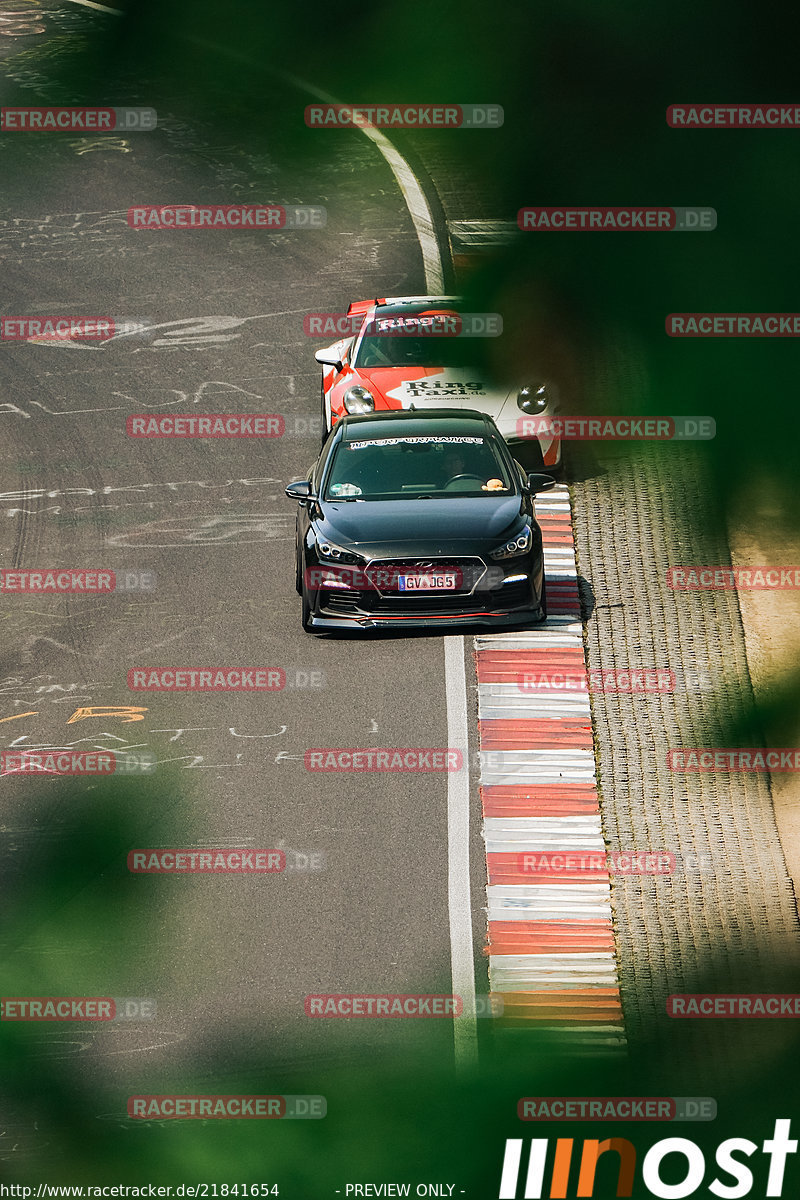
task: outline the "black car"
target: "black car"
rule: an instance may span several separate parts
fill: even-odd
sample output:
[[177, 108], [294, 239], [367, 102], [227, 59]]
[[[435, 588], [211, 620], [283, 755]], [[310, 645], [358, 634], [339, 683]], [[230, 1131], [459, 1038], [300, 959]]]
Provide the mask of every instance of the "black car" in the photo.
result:
[[547, 617], [541, 531], [533, 512], [533, 493], [552, 487], [555, 481], [547, 475], [525, 475], [490, 417], [477, 411], [441, 408], [420, 413], [411, 410], [343, 417], [329, 436], [306, 480], [293, 482], [286, 489], [287, 496], [298, 501], [296, 587], [302, 598], [302, 627], [309, 632], [388, 627], [431, 627], [469, 624], [507, 628], [540, 621]]

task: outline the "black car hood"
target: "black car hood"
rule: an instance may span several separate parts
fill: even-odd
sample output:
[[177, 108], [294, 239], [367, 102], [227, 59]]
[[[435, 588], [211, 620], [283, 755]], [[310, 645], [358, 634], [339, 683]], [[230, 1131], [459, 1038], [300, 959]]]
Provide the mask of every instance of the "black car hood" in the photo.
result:
[[464, 543], [499, 542], [522, 513], [522, 498], [518, 495], [451, 499], [325, 502], [321, 505], [323, 518], [316, 523], [318, 535], [344, 547], [357, 546], [366, 550], [379, 548], [400, 555], [448, 549], [448, 544], [460, 543], [463, 551]]

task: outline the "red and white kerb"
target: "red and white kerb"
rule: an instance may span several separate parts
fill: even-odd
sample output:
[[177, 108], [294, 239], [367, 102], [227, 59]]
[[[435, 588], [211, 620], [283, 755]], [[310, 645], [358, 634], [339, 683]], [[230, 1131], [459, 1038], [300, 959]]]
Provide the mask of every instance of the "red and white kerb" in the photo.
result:
[[578, 879], [561, 870], [524, 873], [523, 854], [605, 853], [596, 783], [589, 693], [548, 687], [521, 693], [518, 680], [526, 673], [543, 674], [585, 670], [571, 511], [567, 487], [559, 486], [536, 499], [536, 513], [543, 532], [549, 615], [544, 625], [529, 631], [478, 636], [475, 645], [479, 698], [479, 730], [481, 754], [481, 789], [488, 872], [488, 943], [490, 991], [503, 998], [504, 1025], [552, 1030], [561, 1042], [580, 1053], [624, 1052], [625, 1037], [615, 956], [608, 871], [595, 871]]

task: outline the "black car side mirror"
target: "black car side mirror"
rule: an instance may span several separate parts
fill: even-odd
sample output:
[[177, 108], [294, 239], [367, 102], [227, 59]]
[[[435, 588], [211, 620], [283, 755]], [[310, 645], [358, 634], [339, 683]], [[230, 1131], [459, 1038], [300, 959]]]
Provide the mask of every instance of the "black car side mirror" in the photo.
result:
[[317, 498], [313, 496], [311, 483], [307, 480], [291, 482], [285, 489], [286, 496], [301, 503], [307, 500]]
[[552, 476], [542, 473], [530, 473], [527, 477], [527, 483], [529, 491], [535, 494], [552, 489], [556, 485], [556, 481]]

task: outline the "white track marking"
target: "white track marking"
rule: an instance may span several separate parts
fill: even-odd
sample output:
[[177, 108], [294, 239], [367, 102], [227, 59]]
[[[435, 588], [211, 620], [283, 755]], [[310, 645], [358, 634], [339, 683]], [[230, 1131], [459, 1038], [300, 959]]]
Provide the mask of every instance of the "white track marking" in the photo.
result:
[[74, 3], [99, 11], [112, 15], [120, 16], [124, 15], [122, 11], [102, 5], [91, 0], [70, 0], [70, 2]]
[[472, 934], [469, 854], [470, 816], [469, 811], [468, 726], [464, 656], [464, 639], [460, 636], [445, 636], [444, 641], [446, 703], [449, 747], [460, 750], [463, 756], [463, 770], [448, 772], [447, 795], [448, 823], [448, 899], [453, 993], [462, 998], [464, 1015], [454, 1021], [454, 1043], [456, 1070], [472, 1068], [477, 1062], [477, 1033], [475, 1013], [475, 983]]
[[[444, 276], [442, 258], [431, 211], [418, 180], [406, 160], [379, 129], [358, 126], [357, 128], [374, 143], [392, 171], [403, 196], [416, 231], [423, 259], [426, 289], [429, 294], [439, 295], [444, 292]], [[304, 91], [327, 103], [338, 104], [342, 102], [293, 75], [283, 73], [285, 78]]]

